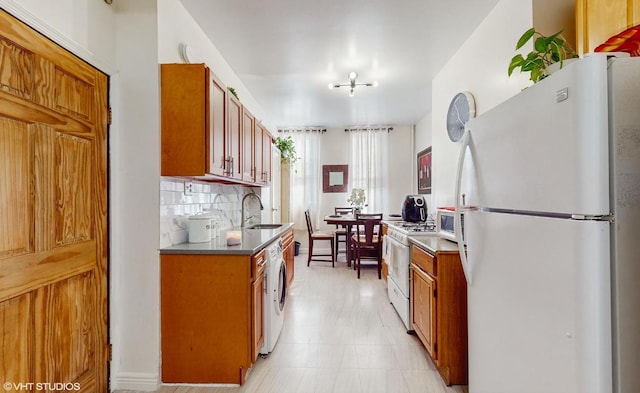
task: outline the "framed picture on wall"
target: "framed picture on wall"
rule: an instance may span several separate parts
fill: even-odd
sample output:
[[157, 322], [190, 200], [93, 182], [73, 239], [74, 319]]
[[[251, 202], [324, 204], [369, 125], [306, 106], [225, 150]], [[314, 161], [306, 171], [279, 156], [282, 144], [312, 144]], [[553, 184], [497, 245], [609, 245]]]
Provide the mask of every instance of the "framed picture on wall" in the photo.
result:
[[347, 192], [348, 182], [348, 165], [323, 165], [323, 193], [330, 193]]
[[432, 188], [432, 147], [428, 147], [417, 154], [417, 171], [418, 193], [421, 194], [431, 194]]

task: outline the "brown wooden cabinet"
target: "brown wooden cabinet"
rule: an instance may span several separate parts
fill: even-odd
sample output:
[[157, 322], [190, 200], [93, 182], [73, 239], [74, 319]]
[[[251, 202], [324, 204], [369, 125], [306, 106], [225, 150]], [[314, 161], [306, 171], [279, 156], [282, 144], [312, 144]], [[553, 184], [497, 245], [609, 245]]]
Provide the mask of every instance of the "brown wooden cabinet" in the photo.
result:
[[[205, 64], [161, 64], [161, 122], [162, 134], [161, 175], [166, 176], [194, 177], [200, 180], [235, 182], [250, 185], [270, 185], [270, 168], [268, 175], [266, 170], [267, 160], [265, 144], [271, 137], [265, 127], [257, 122], [252, 114], [233, 95], [229, 94], [226, 87]], [[269, 149], [268, 156], [270, 161], [271, 154]]]
[[268, 185], [271, 184], [272, 162], [271, 164], [272, 156], [272, 149], [273, 139], [271, 135], [267, 130], [257, 119], [255, 122], [255, 151], [254, 158], [256, 178], [255, 182]]
[[[383, 253], [381, 270], [382, 276], [382, 277], [386, 283], [387, 282], [388, 272], [388, 261], [385, 260], [384, 255], [384, 251]], [[388, 225], [384, 224], [383, 224], [382, 229], [382, 233], [384, 237], [387, 234], [388, 230]], [[383, 245], [384, 248], [387, 245]]]
[[414, 329], [435, 363], [446, 384], [468, 384], [467, 298], [467, 286], [458, 254], [452, 251], [442, 252], [438, 251], [432, 254], [413, 244], [412, 253], [411, 276], [412, 280], [411, 309], [411, 318]]
[[254, 157], [256, 149], [255, 146], [255, 118], [247, 109], [243, 107], [242, 112], [242, 144], [243, 146], [241, 155], [242, 157], [242, 180], [250, 182], [256, 182], [255, 169], [255, 162]]
[[435, 359], [437, 356], [434, 346], [435, 342], [436, 323], [436, 317], [435, 313], [436, 309], [436, 283], [434, 278], [425, 272], [415, 264], [412, 271], [412, 283], [413, 303], [411, 316], [414, 329], [426, 348], [431, 357]]
[[265, 255], [263, 250], [253, 256], [243, 255], [161, 254], [161, 335], [162, 357], [162, 381], [166, 383], [225, 383], [242, 384], [249, 369], [257, 357], [264, 338], [263, 319], [263, 310]]
[[263, 307], [265, 292], [265, 274], [264, 276], [266, 261], [265, 249], [263, 250], [252, 257], [252, 271], [254, 272], [251, 285], [252, 289], [252, 362], [256, 361], [258, 357], [260, 349], [264, 341], [264, 323]]
[[283, 245], [283, 257], [285, 261], [286, 270], [287, 274], [287, 287], [291, 287], [294, 277], [294, 260], [295, 254], [294, 235], [293, 228], [292, 228], [282, 235]]
[[229, 138], [227, 131], [227, 109], [228, 95], [226, 87], [213, 73], [209, 72], [209, 90], [208, 94], [209, 110], [208, 109], [209, 119], [208, 126], [205, 135], [206, 148], [205, 151], [207, 167], [205, 172], [215, 175], [224, 176], [227, 166]]
[[242, 165], [243, 163], [242, 159], [243, 149], [244, 148], [242, 139], [243, 133], [242, 123], [243, 119], [243, 108], [241, 102], [231, 95], [228, 95], [228, 111], [227, 136], [229, 141], [228, 146], [228, 157], [229, 167], [227, 175], [235, 179], [242, 179], [243, 171]]
[[612, 36], [640, 23], [640, 0], [576, 0], [576, 27], [577, 49], [579, 54], [593, 52], [597, 46], [603, 43]]

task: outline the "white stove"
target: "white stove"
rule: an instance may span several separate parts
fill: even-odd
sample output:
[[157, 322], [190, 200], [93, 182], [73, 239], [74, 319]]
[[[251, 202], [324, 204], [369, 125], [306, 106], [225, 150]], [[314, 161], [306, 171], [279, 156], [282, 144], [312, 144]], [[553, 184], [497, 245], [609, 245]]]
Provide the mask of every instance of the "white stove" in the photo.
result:
[[412, 234], [420, 234], [422, 235], [435, 234], [435, 224], [431, 221], [417, 223], [413, 222], [397, 221], [399, 222], [388, 222], [388, 228], [387, 235], [396, 240], [404, 245], [408, 246], [409, 244], [407, 237]]
[[397, 222], [388, 222], [387, 238], [385, 240], [385, 259], [388, 264], [388, 293], [390, 300], [408, 331], [413, 331], [410, 319], [410, 276], [409, 271], [411, 260], [411, 256], [409, 238], [412, 235], [430, 235], [437, 236], [433, 220], [421, 223], [405, 222], [401, 221]]

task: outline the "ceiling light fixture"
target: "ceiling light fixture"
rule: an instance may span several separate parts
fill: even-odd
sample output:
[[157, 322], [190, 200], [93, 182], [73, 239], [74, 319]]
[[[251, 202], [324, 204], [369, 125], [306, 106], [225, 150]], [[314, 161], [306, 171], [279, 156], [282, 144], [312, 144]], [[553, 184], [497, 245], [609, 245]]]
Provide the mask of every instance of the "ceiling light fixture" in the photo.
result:
[[349, 82], [348, 84], [329, 83], [328, 88], [331, 89], [335, 89], [341, 87], [348, 87], [350, 88], [349, 92], [349, 96], [352, 97], [354, 96], [354, 91], [356, 86], [361, 86], [378, 87], [378, 82], [376, 81], [364, 83], [356, 83], [357, 73], [352, 71], [348, 74]]

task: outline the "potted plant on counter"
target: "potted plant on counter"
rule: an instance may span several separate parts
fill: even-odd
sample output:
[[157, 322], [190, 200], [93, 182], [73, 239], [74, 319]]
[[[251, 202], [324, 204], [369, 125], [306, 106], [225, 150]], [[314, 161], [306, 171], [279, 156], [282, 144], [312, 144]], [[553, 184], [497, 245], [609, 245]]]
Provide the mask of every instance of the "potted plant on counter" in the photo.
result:
[[520, 68], [521, 72], [530, 72], [530, 80], [536, 83], [550, 75], [549, 66], [559, 62], [559, 68], [563, 68], [563, 63], [568, 59], [578, 58], [578, 56], [571, 46], [561, 34], [562, 30], [550, 36], [545, 36], [532, 27], [521, 36], [516, 45], [516, 50], [520, 49], [528, 42], [533, 39], [534, 49], [525, 57], [521, 54], [515, 55], [511, 60], [508, 70], [509, 77], [515, 69]]

